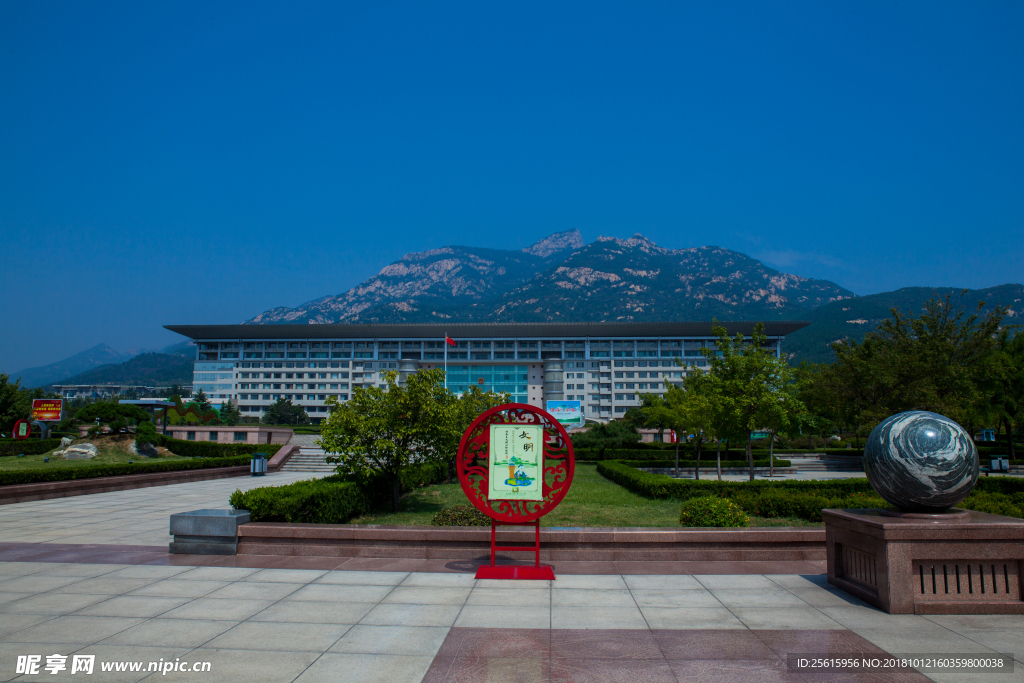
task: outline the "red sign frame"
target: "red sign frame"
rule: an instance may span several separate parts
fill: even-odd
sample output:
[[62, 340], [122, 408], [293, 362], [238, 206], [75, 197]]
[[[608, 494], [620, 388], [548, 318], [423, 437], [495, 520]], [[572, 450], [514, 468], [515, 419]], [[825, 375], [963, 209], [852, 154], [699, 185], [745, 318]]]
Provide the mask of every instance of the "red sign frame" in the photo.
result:
[[[12, 438], [16, 440], [23, 440], [28, 439], [31, 434], [31, 422], [28, 420], [19, 420], [13, 425]], [[25, 433], [21, 436], [18, 435], [20, 425], [23, 424], [27, 426]]]
[[[573, 446], [565, 428], [545, 410], [527, 404], [513, 403], [495, 407], [486, 411], [476, 418], [463, 435], [458, 448], [456, 463], [460, 484], [469, 501], [479, 510], [491, 518], [491, 565], [478, 568], [477, 578], [555, 579], [552, 568], [540, 566], [539, 519], [557, 506], [568, 492], [574, 475], [575, 461]], [[491, 424], [509, 424], [540, 425], [544, 429], [542, 500], [488, 500], [490, 429]], [[535, 542], [533, 546], [511, 547], [497, 547], [496, 542], [496, 528], [502, 525], [530, 525], [535, 527]], [[536, 554], [534, 566], [495, 566], [495, 554], [496, 550], [519, 551], [532, 551]]]

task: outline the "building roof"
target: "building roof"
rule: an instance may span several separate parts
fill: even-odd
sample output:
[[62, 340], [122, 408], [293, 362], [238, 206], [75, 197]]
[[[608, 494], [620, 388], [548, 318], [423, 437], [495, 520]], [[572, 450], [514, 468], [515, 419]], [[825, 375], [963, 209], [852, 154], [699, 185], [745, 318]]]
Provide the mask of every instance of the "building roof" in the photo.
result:
[[[711, 337], [713, 324], [724, 327], [730, 336], [739, 333], [750, 336], [757, 322], [738, 322], [565, 322], [529, 323], [369, 324], [165, 325], [166, 329], [196, 340], [333, 339], [417, 338], [428, 339], [443, 339], [446, 335], [456, 339], [495, 338], [567, 338], [696, 337]], [[765, 321], [765, 334], [770, 337], [785, 336], [809, 325], [810, 321]]]

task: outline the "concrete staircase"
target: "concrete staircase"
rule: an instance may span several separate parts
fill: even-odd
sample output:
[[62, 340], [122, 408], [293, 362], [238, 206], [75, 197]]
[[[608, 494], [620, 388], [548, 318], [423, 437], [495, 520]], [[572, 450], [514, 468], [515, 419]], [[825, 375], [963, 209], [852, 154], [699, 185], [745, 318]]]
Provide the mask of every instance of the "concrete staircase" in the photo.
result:
[[801, 455], [785, 454], [779, 454], [779, 458], [790, 460], [792, 468], [800, 472], [863, 472], [863, 466], [861, 458], [856, 456], [835, 456], [820, 454]]
[[288, 459], [281, 469], [284, 472], [312, 472], [324, 474], [333, 474], [335, 465], [329, 464], [324, 461], [327, 454], [319, 448], [315, 447], [300, 446], [299, 452]]

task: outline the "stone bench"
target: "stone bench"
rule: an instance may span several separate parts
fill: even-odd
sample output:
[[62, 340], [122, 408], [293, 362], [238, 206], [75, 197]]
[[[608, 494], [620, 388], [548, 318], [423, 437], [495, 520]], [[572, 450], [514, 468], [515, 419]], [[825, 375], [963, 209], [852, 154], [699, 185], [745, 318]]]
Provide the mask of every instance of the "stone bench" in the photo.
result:
[[173, 554], [194, 554], [233, 555], [237, 553], [238, 535], [238, 527], [250, 521], [250, 511], [242, 510], [204, 509], [170, 515], [170, 534], [175, 538], [169, 545], [169, 552]]

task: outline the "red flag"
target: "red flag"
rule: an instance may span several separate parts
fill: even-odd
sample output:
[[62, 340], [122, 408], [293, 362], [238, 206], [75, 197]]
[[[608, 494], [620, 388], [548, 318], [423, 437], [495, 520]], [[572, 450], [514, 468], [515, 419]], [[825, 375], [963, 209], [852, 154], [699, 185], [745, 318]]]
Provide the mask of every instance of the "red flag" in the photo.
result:
[[447, 344], [452, 346], [456, 346], [456, 342], [452, 339], [446, 335], [445, 340]]

